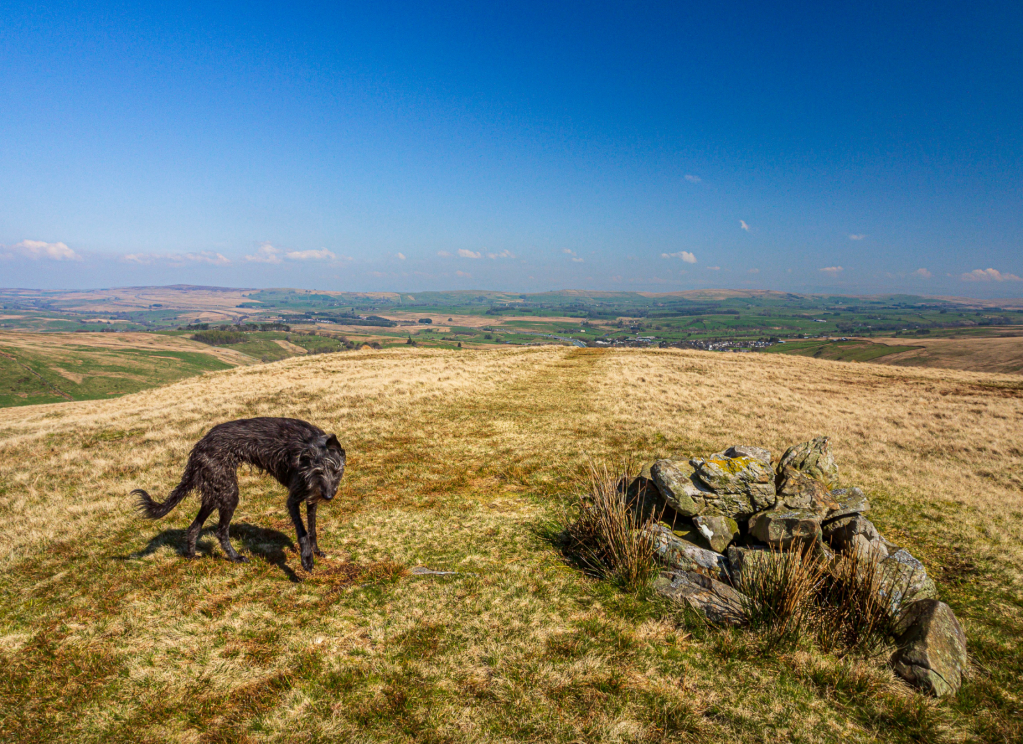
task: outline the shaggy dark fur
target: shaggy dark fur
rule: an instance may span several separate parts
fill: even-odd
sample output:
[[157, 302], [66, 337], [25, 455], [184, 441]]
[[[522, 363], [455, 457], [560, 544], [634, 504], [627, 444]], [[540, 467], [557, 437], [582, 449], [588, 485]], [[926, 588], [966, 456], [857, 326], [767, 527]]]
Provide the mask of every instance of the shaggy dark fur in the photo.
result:
[[[180, 483], [163, 503], [156, 502], [142, 489], [133, 490], [138, 508], [146, 518], [157, 519], [166, 515], [193, 490], [198, 490], [201, 497], [201, 509], [187, 532], [185, 555], [194, 558], [197, 539], [204, 523], [215, 509], [219, 511], [218, 539], [229, 560], [243, 562], [247, 560], [235, 551], [229, 541], [228, 528], [239, 499], [236, 469], [242, 463], [249, 463], [269, 473], [288, 489], [287, 507], [295, 526], [300, 548], [302, 565], [308, 571], [313, 569], [313, 555], [325, 555], [317, 548], [316, 527], [316, 509], [319, 502], [333, 500], [346, 465], [346, 454], [334, 434], [327, 435], [318, 427], [298, 419], [260, 417], [231, 421], [215, 426], [192, 449]], [[308, 533], [301, 517], [300, 505], [303, 501], [307, 504]]]

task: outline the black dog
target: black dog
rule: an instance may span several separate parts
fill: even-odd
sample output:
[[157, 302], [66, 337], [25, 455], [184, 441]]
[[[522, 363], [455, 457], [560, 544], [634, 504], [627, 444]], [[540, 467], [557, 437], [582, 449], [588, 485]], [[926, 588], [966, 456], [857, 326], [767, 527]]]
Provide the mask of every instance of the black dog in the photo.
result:
[[[333, 500], [345, 469], [346, 454], [334, 434], [327, 435], [318, 427], [298, 419], [260, 417], [231, 421], [215, 426], [192, 449], [180, 483], [163, 503], [156, 502], [142, 489], [133, 490], [138, 508], [146, 518], [157, 519], [167, 515], [190, 491], [199, 490], [201, 505], [198, 515], [188, 529], [185, 556], [194, 558], [197, 538], [204, 523], [215, 509], [219, 510], [218, 538], [227, 557], [233, 561], [248, 561], [234, 550], [228, 538], [228, 527], [239, 500], [236, 470], [240, 463], [249, 463], [269, 473], [288, 489], [287, 507], [295, 526], [300, 548], [302, 567], [308, 571], [313, 569], [313, 554], [324, 556], [317, 546], [316, 529], [316, 507], [319, 502]], [[299, 506], [304, 500], [307, 504], [308, 534], [302, 520]]]

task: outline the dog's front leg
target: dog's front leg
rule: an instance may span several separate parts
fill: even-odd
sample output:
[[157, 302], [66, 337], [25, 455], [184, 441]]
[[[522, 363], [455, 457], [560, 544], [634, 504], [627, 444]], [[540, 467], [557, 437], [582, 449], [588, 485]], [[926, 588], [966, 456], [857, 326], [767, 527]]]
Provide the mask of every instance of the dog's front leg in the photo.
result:
[[287, 503], [287, 507], [295, 527], [300, 549], [301, 561], [303, 568], [307, 571], [311, 571], [313, 567], [313, 551], [310, 538], [303, 523], [300, 508], [300, 504], [303, 499], [300, 492], [294, 491], [289, 494]]
[[320, 557], [326, 557], [325, 553], [318, 548], [316, 521], [317, 503], [307, 502], [308, 531], [313, 554]]

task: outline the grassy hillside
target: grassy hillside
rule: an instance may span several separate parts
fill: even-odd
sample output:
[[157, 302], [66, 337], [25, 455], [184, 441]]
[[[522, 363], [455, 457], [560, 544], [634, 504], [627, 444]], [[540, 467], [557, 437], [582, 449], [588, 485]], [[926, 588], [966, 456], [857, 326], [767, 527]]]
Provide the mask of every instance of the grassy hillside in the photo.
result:
[[72, 333], [50, 333], [44, 334], [0, 332], [0, 407], [77, 400], [86, 400], [123, 395], [209, 371], [221, 370], [255, 361], [236, 352], [215, 349], [183, 339], [146, 334]]
[[840, 361], [853, 361], [862, 362], [879, 361], [886, 356], [914, 350], [920, 347], [901, 345], [891, 345], [856, 339], [843, 341], [827, 339], [815, 339], [803, 341], [793, 341], [780, 344], [763, 349], [761, 353], [785, 354]]
[[[1016, 377], [942, 370], [856, 365], [779, 355], [548, 348], [362, 351], [293, 359], [200, 376], [119, 399], [0, 409], [0, 742], [389, 741], [1011, 742], [1023, 739], [1023, 548], [1023, 383]], [[879, 529], [923, 559], [967, 631], [975, 669], [956, 700], [935, 702], [906, 687], [881, 663], [818, 654], [803, 648], [781, 654], [767, 652], [748, 631], [709, 631], [666, 605], [622, 593], [567, 566], [554, 540], [590, 457], [610, 460], [705, 453], [742, 441], [779, 449], [818, 433], [831, 434], [843, 481], [866, 488]], [[177, 483], [190, 446], [215, 422], [253, 415], [295, 415], [337, 432], [349, 453], [349, 469], [337, 500], [320, 510], [321, 545], [329, 554], [310, 575], [301, 570], [279, 485], [246, 471], [231, 537], [250, 564], [228, 564], [210, 531], [200, 540], [202, 558], [187, 562], [177, 552], [197, 504], [190, 498], [162, 522], [143, 522], [134, 515], [128, 491], [141, 486], [162, 497]], [[461, 572], [449, 577], [415, 576], [408, 571], [418, 565]]]

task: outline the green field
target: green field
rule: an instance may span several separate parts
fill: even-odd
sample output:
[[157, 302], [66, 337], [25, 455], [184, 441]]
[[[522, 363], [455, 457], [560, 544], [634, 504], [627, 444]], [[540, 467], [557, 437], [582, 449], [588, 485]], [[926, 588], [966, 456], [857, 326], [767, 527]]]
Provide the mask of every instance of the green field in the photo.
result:
[[[987, 336], [1023, 330], [1023, 311], [1017, 301], [1007, 301], [1005, 307], [968, 300], [952, 300], [906, 295], [872, 296], [803, 295], [783, 292], [714, 290], [663, 294], [571, 291], [530, 294], [479, 291], [369, 294], [307, 291], [288, 289], [236, 290], [194, 287], [169, 287], [70, 293], [0, 289], [1, 328], [28, 330], [173, 330], [203, 318], [213, 324], [284, 322], [296, 329], [319, 323], [346, 325], [354, 321], [361, 325], [358, 335], [376, 335], [400, 340], [423, 330], [409, 326], [365, 325], [369, 317], [381, 317], [415, 325], [416, 317], [432, 317], [436, 326], [449, 318], [454, 326], [479, 325], [479, 318], [495, 329], [512, 328], [568, 336], [590, 343], [598, 338], [615, 345], [645, 337], [651, 345], [690, 345], [704, 349], [709, 344], [842, 336], [931, 337]], [[264, 343], [242, 351], [257, 358], [280, 359], [282, 354]], [[494, 342], [474, 332], [473, 343]], [[516, 337], [512, 343], [532, 343], [529, 339]]]
[[206, 372], [230, 368], [228, 364], [204, 353], [167, 350], [125, 349], [109, 350], [84, 345], [54, 347], [43, 352], [10, 345], [0, 345], [0, 407], [106, 398], [135, 392]]

